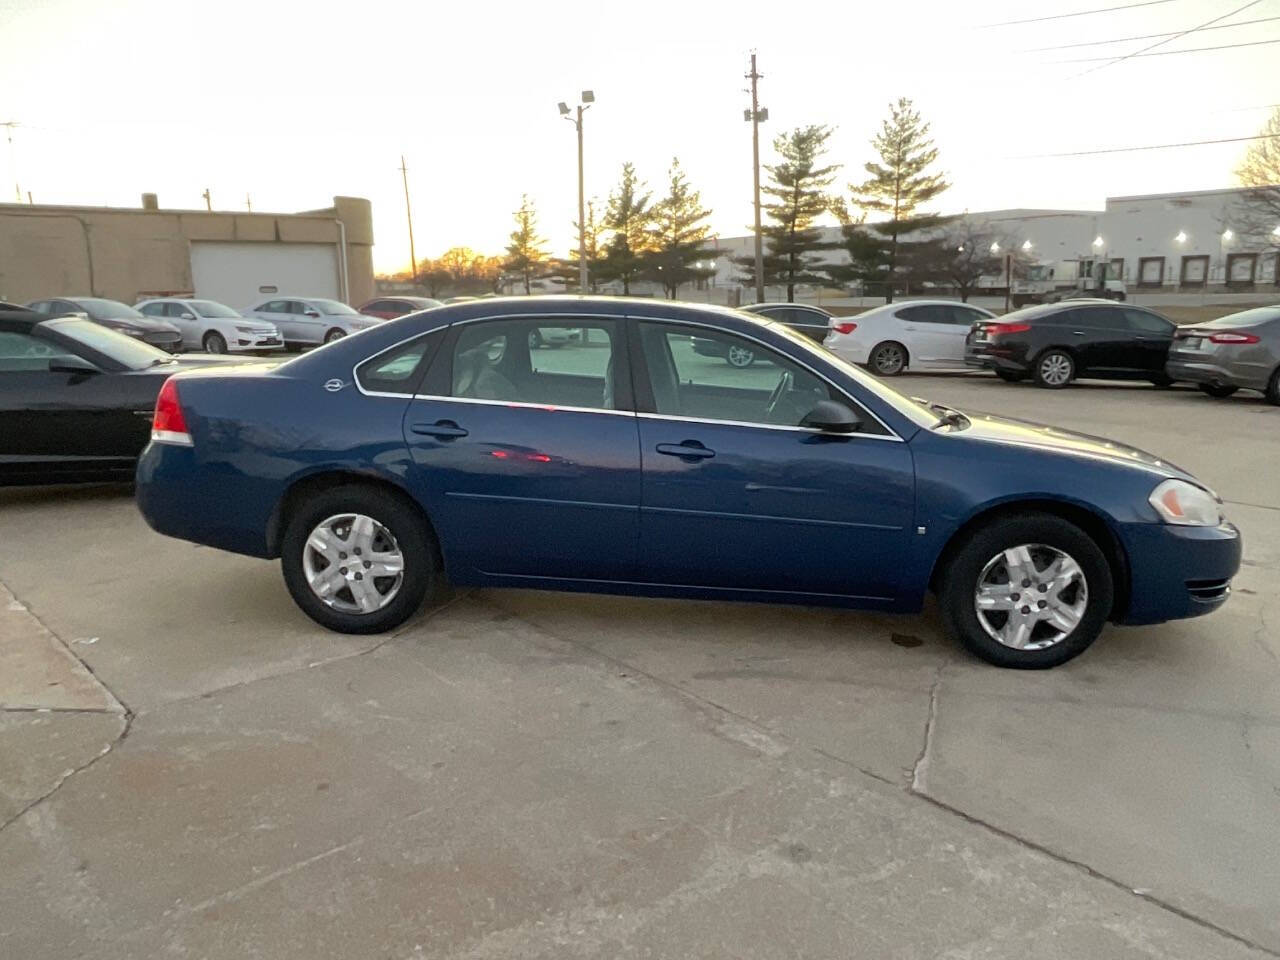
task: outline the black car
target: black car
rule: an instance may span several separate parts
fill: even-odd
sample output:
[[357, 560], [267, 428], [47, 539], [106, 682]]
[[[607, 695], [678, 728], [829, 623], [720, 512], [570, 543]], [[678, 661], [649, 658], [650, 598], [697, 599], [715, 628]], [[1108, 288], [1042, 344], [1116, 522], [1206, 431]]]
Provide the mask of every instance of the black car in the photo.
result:
[[176, 358], [138, 340], [79, 317], [50, 318], [42, 314], [20, 308], [0, 310], [0, 485], [132, 479], [137, 457], [149, 439], [154, 404], [162, 383], [175, 371], [206, 363], [237, 362], [234, 358]]
[[136, 309], [118, 301], [94, 297], [65, 297], [34, 301], [27, 308], [50, 317], [80, 314], [99, 324], [172, 353], [180, 352], [182, 348], [182, 335], [178, 328], [165, 320], [146, 316]]
[[[828, 333], [832, 314], [818, 307], [785, 303], [760, 303], [742, 307], [743, 310], [772, 319], [791, 328], [821, 344]], [[722, 343], [713, 339], [693, 338], [692, 344], [695, 353], [703, 356], [722, 357], [733, 367], [746, 367], [755, 362], [755, 352], [739, 345], [727, 347]]]
[[1063, 388], [1079, 377], [1122, 380], [1147, 380], [1163, 387], [1172, 382], [1165, 368], [1176, 325], [1164, 317], [1144, 308], [1102, 300], [1073, 300], [1060, 303], [1026, 307], [997, 319], [975, 322], [966, 338], [965, 364], [992, 370], [1001, 378], [1012, 383], [1032, 376], [1040, 387]]

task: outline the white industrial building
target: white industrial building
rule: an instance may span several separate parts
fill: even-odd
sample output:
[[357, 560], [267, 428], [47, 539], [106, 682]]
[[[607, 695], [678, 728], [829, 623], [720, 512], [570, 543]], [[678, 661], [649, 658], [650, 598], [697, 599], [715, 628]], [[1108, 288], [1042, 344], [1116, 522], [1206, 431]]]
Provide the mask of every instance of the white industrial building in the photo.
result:
[[[1240, 233], [1246, 190], [1234, 189], [1108, 198], [1102, 211], [1018, 209], [965, 213], [970, 220], [1008, 238], [1028, 259], [1043, 263], [1107, 261], [1110, 265], [1108, 276], [1122, 279], [1128, 288], [1139, 291], [1194, 292], [1216, 287], [1241, 292], [1274, 292], [1278, 285], [1277, 257], [1280, 253], [1280, 223], [1269, 244], [1250, 244]], [[752, 237], [718, 238], [718, 257], [714, 286], [738, 286], [749, 276], [733, 261], [753, 254]], [[827, 252], [825, 259], [836, 261], [848, 258], [841, 248]], [[828, 227], [826, 240], [840, 241], [839, 227]]]

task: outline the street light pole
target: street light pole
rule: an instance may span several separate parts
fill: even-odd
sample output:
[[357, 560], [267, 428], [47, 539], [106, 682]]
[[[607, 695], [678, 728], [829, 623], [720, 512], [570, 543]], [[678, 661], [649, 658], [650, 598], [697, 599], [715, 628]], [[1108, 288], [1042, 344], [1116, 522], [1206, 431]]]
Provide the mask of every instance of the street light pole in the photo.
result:
[[764, 302], [763, 254], [762, 245], [759, 164], [759, 122], [763, 119], [767, 119], [767, 110], [762, 113], [758, 104], [758, 80], [763, 76], [757, 72], [757, 54], [751, 53], [751, 71], [747, 76], [751, 81], [751, 92], [752, 104], [749, 118], [752, 123], [754, 209], [754, 267], [756, 290], [756, 302]]
[[404, 156], [402, 154], [400, 167], [402, 174], [406, 206], [406, 212], [408, 224], [408, 236], [411, 258], [411, 282], [416, 285], [418, 281], [412, 222], [412, 217], [407, 176], [407, 169]]
[[578, 173], [579, 293], [585, 293], [589, 285], [588, 266], [586, 256], [584, 187], [584, 114], [595, 100], [593, 90], [582, 90], [580, 101], [576, 108], [576, 117], [571, 115], [568, 107], [563, 101], [558, 104], [560, 114], [575, 125], [577, 134], [578, 160]]

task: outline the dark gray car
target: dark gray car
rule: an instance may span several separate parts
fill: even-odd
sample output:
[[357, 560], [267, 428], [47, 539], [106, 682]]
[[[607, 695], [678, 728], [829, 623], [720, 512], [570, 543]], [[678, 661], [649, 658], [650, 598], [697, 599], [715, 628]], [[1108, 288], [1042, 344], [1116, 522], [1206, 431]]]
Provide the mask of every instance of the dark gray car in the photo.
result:
[[171, 353], [179, 353], [182, 348], [182, 334], [173, 324], [157, 318], [145, 316], [136, 309], [118, 301], [95, 297], [66, 297], [34, 301], [27, 305], [27, 309], [52, 317], [80, 314], [94, 322]]
[[1280, 306], [1267, 306], [1231, 314], [1210, 322], [1178, 329], [1168, 356], [1167, 373], [1174, 380], [1194, 382], [1204, 392], [1215, 397], [1228, 397], [1241, 388], [1261, 391], [1270, 403], [1280, 405]]
[[758, 303], [743, 307], [742, 309], [768, 318], [780, 322], [815, 341], [821, 344], [827, 335], [832, 314], [820, 307], [790, 303]]

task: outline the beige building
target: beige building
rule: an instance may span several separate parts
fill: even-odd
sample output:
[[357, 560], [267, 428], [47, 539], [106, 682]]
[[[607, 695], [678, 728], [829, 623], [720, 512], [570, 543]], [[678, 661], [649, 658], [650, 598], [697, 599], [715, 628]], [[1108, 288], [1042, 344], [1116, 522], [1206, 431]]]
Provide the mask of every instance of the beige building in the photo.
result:
[[371, 204], [363, 198], [335, 197], [331, 208], [290, 214], [160, 210], [154, 194], [144, 194], [142, 208], [125, 208], [0, 204], [0, 300], [20, 302], [55, 296], [99, 296], [131, 303], [148, 296], [192, 295], [243, 308], [263, 296], [274, 293], [335, 298], [357, 306], [374, 295]]

